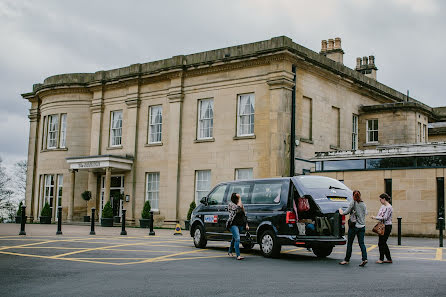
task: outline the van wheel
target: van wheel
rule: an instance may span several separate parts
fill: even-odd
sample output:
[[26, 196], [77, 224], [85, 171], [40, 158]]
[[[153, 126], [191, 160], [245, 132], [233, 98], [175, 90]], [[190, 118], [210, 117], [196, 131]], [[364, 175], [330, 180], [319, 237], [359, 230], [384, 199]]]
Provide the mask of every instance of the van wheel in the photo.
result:
[[328, 246], [330, 247], [324, 246], [326, 247], [312, 247], [313, 253], [319, 258], [324, 258], [328, 256], [332, 253], [333, 247], [334, 246]]
[[195, 248], [196, 247], [199, 248], [205, 248], [207, 243], [207, 241], [204, 230], [203, 226], [202, 226], [198, 224], [194, 229], [193, 233], [194, 237], [193, 236]]
[[277, 257], [280, 255], [281, 245], [279, 244], [277, 239], [273, 231], [269, 230], [268, 230], [263, 233], [262, 234], [260, 238], [260, 250], [263, 256], [268, 258], [273, 257]]

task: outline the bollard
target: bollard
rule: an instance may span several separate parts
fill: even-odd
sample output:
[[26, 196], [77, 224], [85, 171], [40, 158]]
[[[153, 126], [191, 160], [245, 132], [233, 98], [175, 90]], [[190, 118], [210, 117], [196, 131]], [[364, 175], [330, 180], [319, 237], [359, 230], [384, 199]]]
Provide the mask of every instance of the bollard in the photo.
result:
[[91, 210], [91, 228], [90, 235], [95, 235], [95, 210], [94, 206]]
[[21, 222], [21, 229], [19, 235], [26, 235], [25, 229], [26, 219], [25, 212], [26, 206], [24, 205], [22, 205]]
[[397, 218], [398, 222], [398, 244], [400, 247], [401, 243], [401, 224], [402, 218], [400, 217]]
[[121, 217], [122, 223], [122, 230], [120, 234], [121, 235], [127, 235], [127, 233], [125, 229], [126, 212], [126, 211], [124, 208], [122, 211], [122, 219]]
[[58, 226], [57, 230], [56, 235], [62, 235], [62, 229], [61, 231], [62, 221], [62, 206], [58, 206]]
[[149, 235], [155, 235], [155, 233], [153, 229], [153, 222], [154, 224], [153, 215], [153, 211], [150, 211], [150, 223], [149, 221], [150, 226], [150, 230]]
[[439, 247], [443, 247], [443, 233], [444, 223], [444, 219], [443, 217], [439, 217], [438, 219], [439, 227]]

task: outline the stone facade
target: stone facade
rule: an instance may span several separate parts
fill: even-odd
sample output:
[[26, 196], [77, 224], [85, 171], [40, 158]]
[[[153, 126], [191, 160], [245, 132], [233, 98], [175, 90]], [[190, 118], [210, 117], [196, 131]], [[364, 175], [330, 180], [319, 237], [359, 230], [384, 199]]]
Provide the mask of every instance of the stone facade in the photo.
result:
[[[77, 220], [89, 213], [91, 207], [101, 208], [101, 201], [110, 201], [110, 191], [101, 189], [111, 189], [114, 175], [124, 176], [122, 192], [130, 198], [123, 201], [128, 220], [137, 224], [148, 190], [147, 173], [159, 173], [159, 209], [156, 213], [157, 222], [184, 220], [191, 201], [195, 199], [197, 170], [211, 170], [209, 191], [216, 183], [235, 179], [235, 170], [239, 168], [252, 168], [253, 178], [290, 176], [290, 150], [294, 148], [297, 159], [303, 159], [304, 163], [296, 162], [295, 174], [308, 167], [306, 161], [318, 151], [352, 149], [352, 115], [359, 115], [359, 147], [363, 146], [365, 137], [364, 122], [368, 117], [379, 117], [386, 127], [395, 118], [390, 114], [365, 112], [361, 107], [404, 102], [418, 102], [342, 64], [342, 49], [337, 49], [334, 62], [329, 55], [319, 54], [303, 47], [282, 36], [260, 42], [200, 53], [93, 73], [55, 75], [32, 87], [34, 91], [21, 95], [31, 102], [26, 203], [28, 217], [32, 220], [39, 216], [46, 190], [52, 190], [46, 183], [46, 175], [63, 176], [63, 189], [60, 196], [64, 219]], [[238, 136], [238, 97], [249, 93], [255, 98], [254, 133], [247, 136]], [[66, 146], [47, 149], [49, 116], [66, 114]], [[213, 134], [211, 138], [197, 139], [199, 103], [200, 99], [213, 99]], [[149, 144], [149, 110], [155, 106], [162, 106], [162, 128], [161, 141]], [[414, 126], [420, 114], [423, 124], [434, 118], [433, 113], [426, 112], [425, 107], [421, 111], [401, 110], [401, 123]], [[122, 145], [110, 144], [112, 112], [122, 111]], [[389, 143], [413, 141], [413, 129], [404, 129], [409, 134], [398, 140], [391, 137], [399, 131], [380, 131], [380, 139]], [[296, 114], [296, 146], [290, 138], [293, 89], [295, 94]], [[86, 190], [92, 191], [92, 200], [87, 204], [81, 198], [81, 193]], [[53, 209], [57, 206], [58, 185], [54, 183], [53, 194]], [[59, 123], [58, 136], [63, 128]]]

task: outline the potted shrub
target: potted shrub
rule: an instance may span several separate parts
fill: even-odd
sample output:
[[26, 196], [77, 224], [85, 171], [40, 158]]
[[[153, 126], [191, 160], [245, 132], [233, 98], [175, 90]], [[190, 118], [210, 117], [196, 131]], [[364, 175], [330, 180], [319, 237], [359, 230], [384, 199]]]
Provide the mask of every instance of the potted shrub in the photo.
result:
[[120, 200], [123, 200], [124, 198], [124, 194], [122, 193], [115, 193], [112, 198], [114, 207], [113, 208], [113, 218], [115, 223], [120, 223], [121, 217], [119, 216], [119, 212]]
[[41, 212], [40, 219], [40, 223], [43, 224], [51, 224], [51, 218], [52, 214], [51, 213], [51, 209], [48, 203], [46, 202]]
[[187, 215], [187, 220], [185, 220], [185, 230], [189, 230], [190, 226], [190, 223], [191, 215], [193, 211], [196, 207], [196, 205], [195, 201], [193, 201], [190, 203], [190, 207]]
[[113, 209], [112, 209], [110, 201], [108, 201], [105, 205], [102, 211], [101, 226], [104, 227], [113, 227]]
[[[88, 212], [88, 201], [91, 200], [91, 192], [89, 191], [84, 191], [81, 195], [83, 200], [86, 201], [86, 206], [87, 204], [86, 210], [87, 208], [87, 214]], [[90, 222], [90, 216], [86, 215], [85, 217], [84, 215], [84, 222]]]
[[140, 226], [142, 228], [149, 228], [150, 224], [150, 213], [151, 207], [150, 202], [148, 199], [144, 204], [144, 205], [143, 209], [141, 213]]
[[22, 209], [22, 200], [19, 204], [15, 219], [15, 222], [19, 224], [21, 223]]

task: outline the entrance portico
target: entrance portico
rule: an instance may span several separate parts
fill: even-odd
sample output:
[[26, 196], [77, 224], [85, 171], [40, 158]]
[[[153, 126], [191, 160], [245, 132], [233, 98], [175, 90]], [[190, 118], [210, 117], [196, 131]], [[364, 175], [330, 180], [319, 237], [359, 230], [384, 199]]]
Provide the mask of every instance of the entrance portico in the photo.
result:
[[[71, 185], [69, 195], [68, 212], [67, 221], [73, 221], [74, 201], [75, 175], [78, 170], [86, 170], [89, 172], [88, 177], [88, 189], [92, 194], [93, 205], [100, 207], [98, 214], [100, 213], [102, 208], [110, 199], [110, 194], [112, 174], [123, 174], [132, 170], [133, 161], [133, 157], [125, 157], [113, 155], [100, 155], [96, 156], [86, 156], [65, 158], [70, 166], [71, 178]], [[100, 205], [97, 205], [97, 175], [102, 175], [105, 173], [104, 181], [101, 180], [101, 196], [103, 190], [103, 199], [102, 196]], [[132, 214], [134, 211], [132, 208]]]

